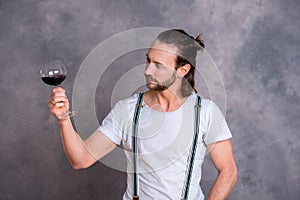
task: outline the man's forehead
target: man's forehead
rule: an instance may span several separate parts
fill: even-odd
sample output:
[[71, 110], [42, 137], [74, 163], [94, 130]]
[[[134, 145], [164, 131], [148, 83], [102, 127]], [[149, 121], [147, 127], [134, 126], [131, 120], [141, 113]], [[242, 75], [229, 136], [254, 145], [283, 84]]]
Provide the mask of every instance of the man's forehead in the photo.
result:
[[163, 52], [174, 54], [176, 57], [178, 54], [178, 49], [175, 45], [163, 43], [158, 40], [157, 40], [153, 42], [148, 51], [149, 52], [150, 50], [154, 50], [165, 51]]

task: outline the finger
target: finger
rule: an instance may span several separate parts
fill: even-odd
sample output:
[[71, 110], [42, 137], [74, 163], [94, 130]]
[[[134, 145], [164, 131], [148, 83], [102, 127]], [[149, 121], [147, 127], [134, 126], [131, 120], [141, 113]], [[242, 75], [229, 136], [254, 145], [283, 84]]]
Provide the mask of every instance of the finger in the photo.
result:
[[49, 102], [49, 103], [54, 104], [58, 103], [59, 102], [66, 102], [69, 100], [67, 98], [63, 97], [54, 97], [50, 99]]
[[54, 87], [52, 90], [53, 93], [60, 92], [66, 93], [65, 92], [65, 90], [63, 88], [59, 87]]
[[57, 93], [59, 94], [54, 93], [56, 94], [52, 94], [49, 99], [48, 101], [48, 105], [49, 103], [54, 104], [61, 101], [65, 102], [69, 100], [68, 99], [67, 96], [63, 93]]
[[54, 106], [58, 108], [60, 108], [64, 107], [65, 109], [65, 103], [61, 102], [57, 102], [59, 103], [55, 103]]
[[58, 103], [68, 104], [69, 102], [67, 98], [65, 97], [52, 97], [54, 98], [50, 98], [48, 102], [48, 106], [50, 107], [54, 106]]
[[63, 108], [63, 109], [68, 110], [69, 106], [68, 102], [58, 102], [54, 103], [50, 102], [48, 105], [49, 109], [51, 110], [55, 110]]
[[56, 92], [52, 94], [50, 98], [54, 98], [61, 97], [67, 98], [66, 94], [63, 92]]
[[48, 106], [51, 107], [56, 103], [54, 101], [53, 98], [50, 98], [48, 101]]

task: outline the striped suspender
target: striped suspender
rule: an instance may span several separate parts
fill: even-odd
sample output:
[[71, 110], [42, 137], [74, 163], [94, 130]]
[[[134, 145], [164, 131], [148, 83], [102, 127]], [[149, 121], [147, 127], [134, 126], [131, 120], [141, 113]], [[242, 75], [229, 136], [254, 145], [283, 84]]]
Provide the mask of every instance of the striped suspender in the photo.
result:
[[138, 123], [140, 112], [142, 107], [142, 103], [144, 94], [142, 93], [140, 93], [138, 98], [133, 119], [132, 134], [132, 149], [133, 161], [132, 165], [133, 169], [133, 200], [138, 200], [139, 198], [139, 193], [138, 182], [139, 178], [138, 175], [139, 175], [138, 170], [138, 147], [137, 143], [138, 137]]
[[185, 180], [183, 189], [182, 191], [181, 200], [186, 200], [188, 199], [188, 195], [192, 173], [194, 162], [197, 146], [198, 137], [199, 133], [200, 118], [201, 104], [201, 97], [197, 96], [197, 100], [195, 105], [194, 108], [195, 112], [195, 116], [194, 121], [195, 119], [194, 128], [194, 136], [192, 146], [189, 153], [188, 162]]
[[[138, 173], [138, 149], [137, 145], [138, 133], [138, 123], [140, 112], [142, 107], [142, 103], [144, 94], [140, 92], [135, 109], [133, 120], [132, 135], [132, 145], [133, 161], [132, 166], [133, 164], [133, 200], [137, 200], [139, 199], [139, 195], [138, 180], [139, 182]], [[181, 200], [187, 200], [192, 173], [194, 162], [197, 146], [198, 137], [199, 133], [200, 117], [201, 101], [201, 97], [197, 96], [197, 100], [195, 106], [195, 115], [194, 132], [194, 136], [192, 146], [189, 153], [187, 168], [185, 180], [183, 189], [181, 197]]]

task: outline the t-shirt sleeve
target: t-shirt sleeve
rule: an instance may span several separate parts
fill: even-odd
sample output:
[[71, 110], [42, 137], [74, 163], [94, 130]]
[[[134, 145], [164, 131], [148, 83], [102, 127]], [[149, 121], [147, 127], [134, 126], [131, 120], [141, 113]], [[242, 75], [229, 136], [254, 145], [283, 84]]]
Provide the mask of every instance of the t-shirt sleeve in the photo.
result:
[[120, 145], [122, 138], [122, 127], [121, 112], [122, 114], [120, 103], [119, 101], [113, 108], [110, 112], [104, 119], [98, 129], [101, 132], [105, 135], [116, 144], [119, 145]]
[[206, 122], [206, 130], [204, 134], [204, 141], [206, 145], [220, 141], [227, 140], [225, 139], [229, 139], [233, 136], [232, 135], [226, 121], [222, 113], [216, 104], [212, 101], [210, 101], [210, 102], [207, 109]]

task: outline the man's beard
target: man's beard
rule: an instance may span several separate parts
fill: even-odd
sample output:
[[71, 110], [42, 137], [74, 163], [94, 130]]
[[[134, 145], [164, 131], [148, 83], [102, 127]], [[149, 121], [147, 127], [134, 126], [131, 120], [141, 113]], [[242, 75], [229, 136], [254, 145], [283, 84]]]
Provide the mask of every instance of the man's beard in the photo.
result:
[[[163, 91], [167, 89], [175, 82], [176, 78], [176, 72], [174, 72], [170, 78], [164, 81], [160, 82], [150, 76], [146, 76], [147, 86], [150, 90], [161, 91]], [[151, 81], [155, 83], [157, 84], [152, 85], [147, 82]]]

